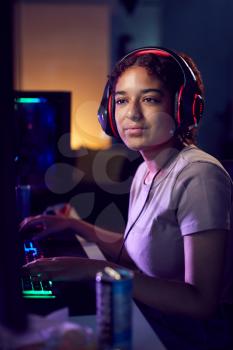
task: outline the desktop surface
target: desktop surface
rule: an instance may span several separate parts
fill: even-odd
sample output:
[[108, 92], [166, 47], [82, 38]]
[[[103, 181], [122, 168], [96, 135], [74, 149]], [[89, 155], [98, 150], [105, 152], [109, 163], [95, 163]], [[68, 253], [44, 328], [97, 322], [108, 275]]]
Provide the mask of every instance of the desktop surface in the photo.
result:
[[[82, 326], [90, 326], [95, 332], [96, 328], [96, 315], [95, 292], [95, 281], [86, 283], [74, 282], [53, 282], [54, 286], [55, 299], [46, 300], [32, 299], [26, 299], [27, 311], [41, 315], [45, 315], [56, 310], [66, 307], [69, 309], [70, 321], [77, 323]], [[87, 242], [69, 230], [65, 230], [57, 236], [42, 240], [39, 243], [45, 257], [62, 256], [78, 256], [87, 257], [91, 259], [105, 260], [103, 254], [95, 244]], [[166, 350], [166, 349], [141, 312], [133, 301], [133, 315], [132, 320], [133, 340], [133, 350]]]

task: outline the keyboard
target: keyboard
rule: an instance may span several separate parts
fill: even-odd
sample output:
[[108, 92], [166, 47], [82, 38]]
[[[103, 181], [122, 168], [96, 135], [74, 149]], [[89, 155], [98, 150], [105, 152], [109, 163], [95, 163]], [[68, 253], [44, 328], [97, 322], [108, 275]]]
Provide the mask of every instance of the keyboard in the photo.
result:
[[30, 276], [24, 276], [22, 279], [22, 284], [23, 296], [26, 298], [44, 298], [42, 299], [54, 298], [57, 296], [53, 295], [52, 285], [52, 281], [43, 281], [38, 277], [40, 276], [34, 276], [28, 275]]
[[[28, 298], [52, 299], [56, 298], [56, 297], [53, 291], [53, 285], [52, 281], [42, 280], [39, 275], [35, 276], [29, 274], [21, 277], [22, 291], [23, 297]], [[43, 253], [41, 251], [39, 247], [35, 242], [27, 240], [23, 242], [24, 248], [24, 262], [25, 264], [37, 259], [43, 257]]]
[[[81, 244], [72, 230], [67, 229], [60, 232], [53, 236], [37, 241], [28, 240], [24, 241], [24, 262], [25, 264], [40, 258], [46, 257], [69, 256], [75, 256], [88, 258], [88, 256]], [[35, 276], [30, 275], [26, 275], [21, 278], [22, 283], [22, 287], [23, 297], [27, 298], [36, 299], [52, 299], [56, 298], [56, 292], [52, 281], [45, 281], [41, 279], [39, 275]]]
[[[41, 281], [38, 276], [24, 276], [22, 280], [22, 286], [25, 304], [25, 307], [29, 313], [44, 315], [64, 307], [68, 307], [70, 316], [83, 315], [91, 315], [95, 314], [96, 310], [95, 285], [95, 281]], [[25, 259], [25, 263], [42, 257], [73, 256], [88, 258], [93, 256], [93, 244], [86, 242], [82, 242], [76, 232], [69, 229], [67, 229], [49, 237], [36, 240], [32, 240], [28, 234], [24, 247]], [[100, 252], [98, 254], [95, 258], [102, 259]]]

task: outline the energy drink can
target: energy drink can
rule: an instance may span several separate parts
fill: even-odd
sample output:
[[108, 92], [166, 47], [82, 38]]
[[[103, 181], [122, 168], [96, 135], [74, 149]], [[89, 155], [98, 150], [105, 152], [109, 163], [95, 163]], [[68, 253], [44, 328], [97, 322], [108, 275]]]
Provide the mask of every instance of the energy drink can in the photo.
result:
[[98, 272], [96, 276], [96, 298], [97, 320], [97, 334], [99, 350], [132, 350], [132, 289], [133, 273], [127, 269], [119, 268], [115, 269], [107, 267], [102, 271]]

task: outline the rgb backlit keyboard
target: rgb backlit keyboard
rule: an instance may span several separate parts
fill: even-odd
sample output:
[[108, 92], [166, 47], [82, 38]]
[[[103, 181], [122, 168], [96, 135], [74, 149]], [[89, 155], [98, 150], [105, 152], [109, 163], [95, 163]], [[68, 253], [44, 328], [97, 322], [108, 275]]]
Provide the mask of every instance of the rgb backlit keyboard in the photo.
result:
[[[54, 293], [53, 292], [53, 286], [52, 281], [47, 281], [42, 280], [40, 276], [25, 275], [21, 277], [22, 286], [22, 290], [23, 296], [26, 298], [49, 299], [54, 299], [55, 297]], [[36, 242], [29, 241], [25, 241], [24, 244], [24, 263], [26, 264], [27, 263], [43, 257], [43, 255], [39, 248], [35, 243]]]

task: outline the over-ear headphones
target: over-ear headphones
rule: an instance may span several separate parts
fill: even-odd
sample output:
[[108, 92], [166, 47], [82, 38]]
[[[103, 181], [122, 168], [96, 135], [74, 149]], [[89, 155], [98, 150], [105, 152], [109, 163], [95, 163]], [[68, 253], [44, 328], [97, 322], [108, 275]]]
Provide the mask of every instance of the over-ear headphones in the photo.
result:
[[[159, 47], [144, 47], [132, 51], [122, 58], [119, 63], [130, 57], [139, 56], [146, 54], [153, 54], [162, 57], [170, 57], [177, 63], [183, 75], [183, 83], [176, 94], [175, 101], [175, 113], [174, 115], [177, 129], [189, 131], [193, 127], [198, 125], [199, 121], [202, 116], [204, 105], [204, 101], [198, 88], [196, 77], [192, 69], [182, 56], [180, 56], [172, 50]], [[114, 113], [115, 108], [112, 88], [109, 80], [108, 80], [104, 90], [103, 96], [98, 111], [98, 119], [104, 132], [110, 136], [118, 138], [119, 136], [116, 125]]]

